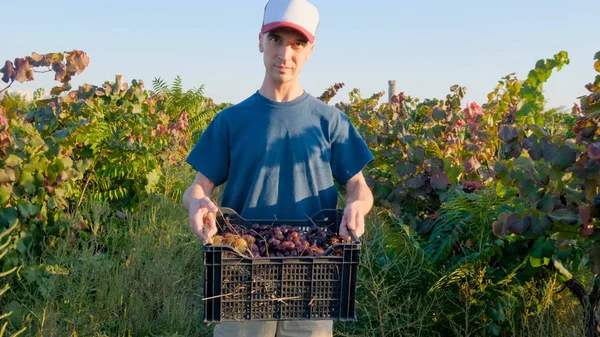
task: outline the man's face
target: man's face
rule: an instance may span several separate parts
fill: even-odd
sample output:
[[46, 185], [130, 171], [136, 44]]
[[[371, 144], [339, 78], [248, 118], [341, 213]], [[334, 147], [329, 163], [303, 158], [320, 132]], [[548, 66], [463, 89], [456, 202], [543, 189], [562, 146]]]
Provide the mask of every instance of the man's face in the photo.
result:
[[286, 83], [295, 80], [299, 75], [305, 63], [310, 57], [314, 47], [302, 34], [295, 30], [290, 28], [280, 28], [263, 35], [259, 34], [259, 51], [264, 54], [263, 58], [267, 73], [270, 78], [277, 83]]

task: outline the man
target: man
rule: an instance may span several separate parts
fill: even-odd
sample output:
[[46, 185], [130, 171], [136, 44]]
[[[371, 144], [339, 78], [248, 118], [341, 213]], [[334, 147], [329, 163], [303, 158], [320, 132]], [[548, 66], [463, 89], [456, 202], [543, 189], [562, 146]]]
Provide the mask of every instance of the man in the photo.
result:
[[[259, 34], [258, 47], [263, 56], [265, 71], [264, 79], [260, 89], [243, 101], [220, 112], [207, 127], [187, 158], [187, 162], [199, 172], [196, 179], [184, 194], [183, 202], [189, 213], [191, 229], [207, 244], [217, 232], [215, 217], [218, 210], [211, 198], [213, 188], [227, 182], [220, 206], [231, 207], [246, 219], [306, 219], [323, 208], [337, 208], [337, 195], [334, 179], [346, 187], [347, 199], [340, 234], [346, 237], [350, 228], [360, 237], [364, 232], [364, 218], [372, 207], [373, 197], [361, 172], [364, 167], [374, 159], [366, 144], [346, 115], [305, 92], [300, 83], [299, 76], [306, 62], [312, 54], [319, 17], [317, 9], [306, 0], [270, 0], [265, 7], [262, 28]], [[332, 321], [270, 321], [266, 322], [225, 322], [215, 326], [215, 336], [255, 336], [266, 337], [299, 336], [332, 337]]]

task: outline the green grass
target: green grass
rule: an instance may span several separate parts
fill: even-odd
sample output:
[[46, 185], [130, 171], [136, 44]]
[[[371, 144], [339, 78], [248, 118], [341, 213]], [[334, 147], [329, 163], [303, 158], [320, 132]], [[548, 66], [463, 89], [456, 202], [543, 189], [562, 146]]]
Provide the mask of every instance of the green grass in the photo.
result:
[[[4, 306], [16, 311], [10, 322], [14, 328], [29, 326], [23, 336], [212, 336], [212, 328], [201, 321], [202, 301], [202, 280], [201, 243], [190, 230], [185, 209], [171, 196], [181, 196], [181, 188], [193, 181], [193, 173], [183, 167], [167, 171], [168, 183], [164, 194], [154, 196], [140, 205], [135, 213], [114, 215], [102, 203], [87, 203], [83, 211], [92, 220], [90, 232], [72, 230], [64, 239], [54, 241], [46, 247], [40, 259], [28, 261], [28, 265], [42, 267], [24, 267], [19, 273], [6, 297]], [[358, 277], [356, 310], [359, 320], [351, 323], [334, 323], [335, 336], [484, 336], [479, 319], [472, 310], [471, 287], [477, 287], [477, 283], [463, 285], [462, 297], [425, 295], [435, 280], [436, 270], [431, 270], [416, 243], [394, 229], [376, 209], [367, 217], [367, 230], [362, 239], [363, 247]], [[580, 309], [567, 291], [558, 293], [559, 284], [549, 283], [539, 290], [543, 295], [522, 300], [540, 302], [541, 312], [527, 317], [525, 329], [515, 329], [510, 336], [581, 336]], [[463, 321], [450, 320], [449, 312], [462, 313]]]

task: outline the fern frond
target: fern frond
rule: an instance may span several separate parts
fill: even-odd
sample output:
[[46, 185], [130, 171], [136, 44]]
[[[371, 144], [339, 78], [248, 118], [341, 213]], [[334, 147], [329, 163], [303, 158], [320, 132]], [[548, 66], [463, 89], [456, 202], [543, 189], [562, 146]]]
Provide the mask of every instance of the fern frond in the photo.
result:
[[115, 180], [129, 178], [134, 179], [154, 169], [158, 166], [156, 158], [153, 157], [151, 153], [130, 154], [134, 158], [127, 163], [120, 165], [116, 163], [111, 164], [109, 167], [97, 170], [96, 175], [99, 178], [110, 178]]
[[438, 262], [447, 258], [453, 245], [459, 241], [461, 237], [468, 236], [474, 246], [479, 246], [476, 250], [482, 251], [484, 244], [492, 240], [492, 232], [491, 225], [501, 212], [507, 200], [498, 196], [495, 190], [491, 188], [480, 190], [474, 193], [467, 193], [460, 191], [455, 191], [442, 206], [439, 211], [439, 216], [434, 222], [434, 228], [429, 241], [428, 251], [434, 262]]
[[505, 241], [498, 239], [492, 243], [488, 245], [479, 251], [470, 254], [458, 259], [455, 263], [450, 269], [451, 270], [457, 269], [462, 265], [470, 264], [475, 262], [480, 263], [486, 264], [493, 260], [497, 260], [503, 257], [503, 250], [505, 246]]
[[121, 187], [116, 188], [104, 191], [96, 192], [95, 192], [91, 194], [92, 199], [100, 201], [110, 201], [118, 199], [121, 199], [129, 195], [129, 190], [125, 188]]
[[167, 83], [161, 78], [159, 77], [153, 79], [153, 91], [156, 93], [163, 93], [167, 91], [168, 91], [168, 87]]
[[200, 112], [196, 115], [192, 117], [188, 120], [188, 129], [194, 133], [198, 132], [202, 132], [208, 125], [216, 115], [219, 111], [215, 109], [211, 109]]
[[460, 283], [464, 280], [468, 278], [473, 276], [475, 272], [474, 266], [470, 264], [466, 264], [450, 272], [446, 273], [428, 290], [428, 295], [446, 288], [450, 285]]
[[470, 217], [471, 201], [461, 192], [456, 192], [448, 201], [443, 204], [439, 212], [440, 214], [434, 221], [432, 233], [429, 238], [429, 244], [425, 249], [432, 263], [436, 263], [443, 260], [447, 259], [451, 252], [453, 245], [459, 241], [460, 236], [464, 235], [468, 223], [467, 222]]
[[438, 145], [435, 141], [429, 141], [424, 147], [426, 155], [429, 157], [437, 157], [441, 159], [445, 158], [444, 157], [441, 150]]
[[179, 98], [181, 97], [183, 93], [183, 89], [182, 80], [178, 74], [175, 78], [171, 87], [171, 92], [175, 97]]

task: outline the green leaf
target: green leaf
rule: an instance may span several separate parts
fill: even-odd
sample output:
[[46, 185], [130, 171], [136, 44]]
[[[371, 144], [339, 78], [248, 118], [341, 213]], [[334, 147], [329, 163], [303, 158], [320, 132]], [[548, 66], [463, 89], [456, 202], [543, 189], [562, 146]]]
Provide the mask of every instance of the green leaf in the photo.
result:
[[423, 163], [425, 156], [425, 151], [423, 147], [421, 146], [413, 146], [411, 147], [410, 147], [408, 152], [409, 160], [410, 162], [415, 164], [416, 165], [420, 165]]
[[557, 151], [557, 155], [552, 162], [554, 164], [561, 170], [565, 170], [577, 161], [577, 152], [573, 149], [567, 145], [562, 144]]
[[431, 173], [433, 174], [442, 173], [444, 172], [444, 168], [445, 164], [443, 160], [437, 157], [432, 157], [430, 160]]
[[496, 310], [498, 317], [498, 318], [500, 322], [504, 322], [506, 319], [504, 311], [501, 303], [500, 302], [500, 298], [499, 300], [496, 304]]
[[561, 276], [562, 275], [565, 279], [565, 281], [570, 279], [572, 278], [572, 274], [565, 268], [561, 262], [555, 259], [553, 259], [553, 262], [554, 266]]
[[7, 313], [9, 312], [13, 313], [8, 317], [8, 319], [12, 325], [12, 326], [19, 327], [23, 323], [21, 322], [23, 311], [26, 311], [25, 310], [18, 302], [13, 300], [9, 303], [5, 305], [2, 311], [3, 313]]
[[16, 179], [14, 170], [10, 168], [5, 168], [7, 169], [0, 169], [0, 184], [6, 183], [14, 181]]
[[545, 122], [543, 117], [542, 114], [535, 114], [533, 117], [536, 125], [538, 125], [540, 127], [544, 127]]
[[499, 197], [503, 199], [506, 199], [517, 196], [518, 191], [515, 187], [511, 185], [507, 186], [502, 184], [501, 182], [497, 182], [496, 187], [496, 193]]
[[160, 179], [161, 173], [160, 169], [156, 169], [146, 174], [147, 183], [145, 187], [146, 192], [149, 193], [153, 192]]
[[25, 254], [28, 250], [31, 245], [33, 240], [32, 235], [25, 231], [21, 231], [19, 237], [16, 241], [16, 247], [19, 252], [23, 254]]
[[9, 186], [6, 186], [0, 185], [0, 207], [4, 207], [6, 205], [9, 200], [11, 195], [11, 190], [10, 192]]
[[569, 225], [574, 225], [579, 223], [579, 217], [570, 211], [566, 209], [559, 209], [550, 214], [549, 213], [549, 217], [556, 222], [562, 222]]
[[532, 267], [537, 268], [543, 265], [545, 265], [548, 263], [542, 263], [542, 259], [540, 258], [536, 258], [530, 255], [529, 260]]
[[514, 160], [514, 164], [519, 168], [526, 171], [532, 170], [535, 164], [531, 158], [521, 156]]
[[499, 336], [501, 333], [501, 329], [497, 324], [493, 323], [488, 323], [486, 326], [486, 330], [489, 336]]
[[535, 241], [534, 246], [531, 252], [530, 256], [538, 259], [549, 258], [554, 254], [555, 247], [554, 242], [550, 239], [544, 237], [540, 237]]
[[541, 141], [543, 156], [543, 158], [547, 161], [551, 163], [555, 163], [559, 154], [558, 151], [558, 147], [554, 144], [549, 142], [547, 139], [543, 138]]
[[552, 195], [545, 193], [537, 204], [537, 209], [545, 213], [549, 213], [553, 211], [556, 206], [560, 204], [560, 202], [557, 197], [553, 197]]
[[6, 167], [8, 167], [12, 168], [17, 166], [23, 161], [19, 157], [13, 154], [10, 154], [5, 160], [4, 162]]
[[461, 172], [458, 168], [452, 167], [447, 166], [446, 173], [450, 184], [456, 184], [458, 181], [458, 177], [460, 176]]
[[533, 160], [538, 160], [542, 158], [542, 154], [543, 154], [541, 145], [537, 140], [537, 134], [533, 133], [523, 141], [523, 147], [528, 150], [528, 152], [530, 156]]
[[66, 138], [70, 135], [70, 131], [67, 129], [63, 129], [56, 131], [54, 134], [54, 138], [58, 140]]
[[423, 174], [419, 174], [414, 177], [407, 179], [405, 183], [407, 187], [414, 189], [416, 189], [423, 186], [425, 183], [425, 177]]
[[140, 114], [142, 111], [142, 109], [140, 105], [138, 104], [136, 104], [132, 106], [132, 114]]
[[61, 159], [64, 168], [71, 168], [73, 164], [73, 160], [69, 157], [65, 157]]
[[41, 210], [41, 205], [36, 205], [30, 202], [23, 199], [19, 199], [21, 200], [18, 200], [17, 207], [19, 212], [23, 218], [26, 218], [37, 215]]
[[386, 198], [390, 194], [393, 189], [391, 184], [377, 183], [376, 183], [374, 187], [374, 193], [375, 195], [380, 197], [381, 198]]
[[446, 114], [445, 111], [438, 107], [435, 107], [432, 112], [432, 118], [433, 120], [438, 121], [442, 120], [446, 118]]
[[20, 178], [19, 183], [24, 189], [27, 194], [32, 194], [34, 193], [36, 189], [35, 184], [35, 180], [33, 176], [30, 172], [26, 171], [24, 171], [23, 173], [22, 171]]
[[1, 225], [5, 227], [10, 227], [16, 224], [19, 218], [19, 216], [17, 210], [13, 208], [3, 208], [5, 209], [0, 209], [0, 225]]

